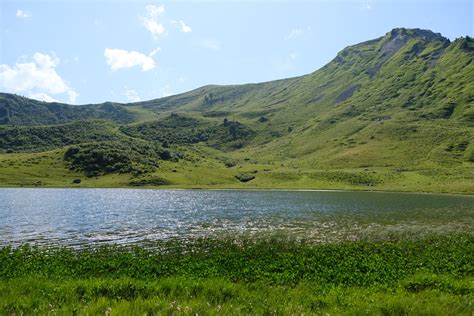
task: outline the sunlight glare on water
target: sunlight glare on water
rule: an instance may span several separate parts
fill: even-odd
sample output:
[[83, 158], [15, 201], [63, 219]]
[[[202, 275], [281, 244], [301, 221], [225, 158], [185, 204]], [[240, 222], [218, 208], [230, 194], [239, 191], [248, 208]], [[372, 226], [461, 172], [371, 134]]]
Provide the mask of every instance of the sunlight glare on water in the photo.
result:
[[80, 245], [103, 243], [137, 243], [175, 238], [188, 239], [199, 237], [219, 237], [244, 235], [265, 236], [280, 234], [321, 242], [388, 236], [392, 234], [416, 234], [434, 232], [467, 231], [474, 226], [474, 198], [467, 196], [391, 193], [359, 192], [302, 191], [174, 190], [112, 189], [23, 189], [0, 189], [0, 240], [2, 245], [16, 245], [24, 243]]

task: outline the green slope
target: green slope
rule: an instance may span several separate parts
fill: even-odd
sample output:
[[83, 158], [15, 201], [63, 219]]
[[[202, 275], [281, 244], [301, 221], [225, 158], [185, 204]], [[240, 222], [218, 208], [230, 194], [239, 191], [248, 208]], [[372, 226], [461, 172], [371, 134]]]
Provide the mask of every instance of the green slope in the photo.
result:
[[59, 124], [70, 122], [83, 119], [106, 119], [121, 123], [125, 123], [133, 121], [137, 116], [134, 112], [129, 111], [119, 104], [108, 102], [101, 104], [94, 104], [77, 106], [53, 102], [51, 103], [29, 99], [21, 96], [4, 93], [0, 93], [0, 125], [26, 125], [31, 126], [36, 125]]
[[[6, 94], [0, 94], [0, 121], [5, 127], [0, 128], [0, 152], [0, 178], [4, 185], [30, 185], [38, 181], [51, 186], [69, 186], [73, 175], [62, 156], [69, 145], [123, 139], [169, 148], [174, 158], [166, 160], [154, 171], [136, 176], [115, 172], [92, 178], [83, 177], [82, 186], [122, 186], [139, 183], [178, 187], [327, 188], [455, 192], [474, 193], [474, 64], [474, 41], [468, 37], [451, 42], [439, 34], [426, 30], [401, 28], [393, 30], [382, 37], [345, 48], [323, 68], [304, 76], [262, 83], [228, 86], [206, 86], [186, 93], [154, 100], [129, 104], [106, 104], [78, 106], [40, 102]], [[61, 178], [52, 177], [25, 162], [33, 155], [55, 157], [62, 165], [48, 168], [65, 168]], [[90, 121], [93, 127], [87, 130], [73, 127], [77, 120]], [[96, 119], [108, 119], [107, 124]], [[55, 136], [61, 131], [65, 136]]]

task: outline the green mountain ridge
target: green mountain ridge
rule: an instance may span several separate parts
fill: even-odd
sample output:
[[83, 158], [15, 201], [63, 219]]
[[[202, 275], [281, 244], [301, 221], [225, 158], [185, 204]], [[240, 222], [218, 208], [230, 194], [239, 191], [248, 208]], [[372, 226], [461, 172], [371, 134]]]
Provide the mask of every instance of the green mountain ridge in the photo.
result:
[[[46, 103], [4, 93], [0, 94], [0, 170], [0, 181], [7, 186], [26, 185], [69, 186], [73, 177], [82, 178], [81, 186], [126, 186], [132, 183], [158, 183], [173, 187], [256, 188], [316, 188], [367, 189], [474, 193], [474, 64], [474, 42], [470, 37], [459, 38], [452, 42], [441, 35], [427, 30], [397, 28], [379, 38], [347, 47], [325, 66], [309, 75], [261, 83], [225, 86], [208, 85], [185, 93], [148, 101], [127, 104], [109, 103], [76, 106], [58, 103]], [[156, 153], [169, 152], [160, 158], [160, 167], [137, 175], [111, 171], [92, 177], [84, 177], [84, 170], [71, 168], [63, 156], [69, 145], [103, 142], [145, 142], [158, 148]], [[93, 161], [107, 161], [107, 153], [96, 153], [101, 159]], [[53, 168], [55, 175], [46, 175], [45, 168]], [[135, 158], [130, 164], [144, 164]]]

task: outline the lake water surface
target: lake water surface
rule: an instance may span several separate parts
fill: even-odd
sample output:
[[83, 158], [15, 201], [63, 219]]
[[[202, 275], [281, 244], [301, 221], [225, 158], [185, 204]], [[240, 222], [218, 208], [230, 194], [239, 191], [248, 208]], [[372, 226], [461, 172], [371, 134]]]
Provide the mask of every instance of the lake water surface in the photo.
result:
[[474, 198], [469, 196], [393, 193], [314, 191], [243, 191], [114, 189], [22, 189], [0, 189], [0, 242], [2, 246], [26, 243], [79, 245], [102, 243], [137, 243], [174, 238], [187, 239], [196, 237], [248, 235], [266, 236], [283, 234], [320, 242], [365, 238], [386, 237], [399, 234], [415, 235], [451, 231], [470, 231], [474, 226]]

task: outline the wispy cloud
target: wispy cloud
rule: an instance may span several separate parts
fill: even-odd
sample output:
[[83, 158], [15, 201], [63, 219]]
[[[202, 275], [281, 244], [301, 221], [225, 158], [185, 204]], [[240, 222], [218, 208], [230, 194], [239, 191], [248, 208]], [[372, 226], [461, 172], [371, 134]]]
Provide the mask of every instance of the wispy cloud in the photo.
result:
[[149, 4], [151, 5], [146, 5], [145, 8], [149, 17], [156, 17], [160, 16], [165, 13], [165, 9], [164, 5], [158, 5], [160, 6], [153, 5]]
[[302, 36], [306, 33], [311, 31], [311, 27], [309, 26], [305, 27], [297, 27], [293, 28], [289, 31], [285, 37], [285, 40], [290, 40], [298, 38]]
[[373, 7], [374, 1], [372, 0], [364, 0], [362, 1], [361, 2], [361, 10], [365, 11], [369, 11], [373, 9]]
[[215, 51], [217, 51], [221, 50], [222, 47], [220, 42], [215, 39], [209, 38], [204, 38], [206, 39], [202, 39], [200, 43], [202, 47]]
[[157, 53], [161, 51], [161, 49], [162, 48], [158, 47], [157, 48], [150, 52], [149, 56], [152, 57], [157, 54]]
[[159, 17], [164, 14], [165, 10], [164, 5], [157, 6], [155, 5], [147, 5], [145, 8], [146, 12], [146, 16], [142, 17], [141, 18], [143, 26], [152, 34], [155, 39], [160, 38], [158, 37], [162, 35], [166, 32], [164, 25], [159, 21]]
[[179, 27], [181, 31], [182, 32], [187, 33], [192, 31], [191, 27], [186, 24], [183, 20], [171, 20], [170, 22], [172, 26]]
[[292, 28], [289, 33], [286, 35], [285, 39], [288, 40], [296, 38], [302, 35], [304, 31], [303, 29], [299, 28]]
[[28, 18], [32, 16], [33, 15], [29, 12], [21, 9], [18, 9], [16, 12], [16, 17], [21, 18]]
[[136, 51], [128, 51], [120, 49], [116, 49], [106, 48], [104, 52], [104, 56], [108, 65], [110, 66], [112, 70], [135, 67], [136, 66], [141, 67], [142, 71], [148, 71], [155, 68], [155, 63], [152, 58], [141, 53]]
[[55, 70], [61, 61], [54, 53], [46, 54], [37, 52], [29, 59], [18, 62], [12, 66], [4, 64], [0, 64], [0, 87], [6, 91], [16, 93], [23, 93], [31, 97], [46, 101], [57, 101], [49, 94], [58, 95], [65, 94], [69, 103], [74, 103], [79, 94], [71, 88]]
[[141, 101], [141, 99], [138, 94], [136, 90], [130, 89], [126, 89], [124, 93], [124, 95], [127, 99], [128, 101], [133, 102], [137, 102]]
[[181, 32], [186, 33], [192, 32], [192, 28], [182, 20], [176, 19], [164, 19], [165, 11], [164, 5], [148, 5], [144, 7], [146, 12], [145, 16], [140, 17], [143, 26], [152, 34], [155, 39], [157, 39], [164, 35], [168, 35], [167, 28], [170, 27], [179, 29]]
[[161, 35], [165, 33], [165, 29], [163, 25], [159, 22], [148, 18], [143, 18], [143, 25], [153, 36], [156, 39]]

